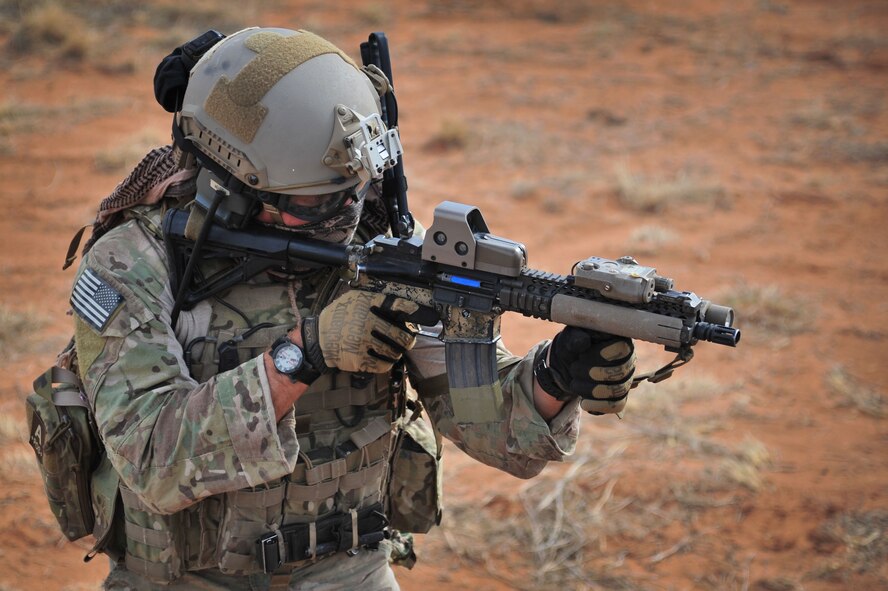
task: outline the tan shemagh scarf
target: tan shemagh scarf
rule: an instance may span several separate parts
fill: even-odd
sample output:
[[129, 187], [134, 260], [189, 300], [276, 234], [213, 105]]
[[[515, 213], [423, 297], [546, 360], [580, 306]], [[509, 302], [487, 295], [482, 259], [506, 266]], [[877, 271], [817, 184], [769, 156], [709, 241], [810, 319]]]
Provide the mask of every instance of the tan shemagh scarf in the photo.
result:
[[[93, 224], [91, 237], [84, 246], [82, 253], [86, 253], [101, 236], [121, 222], [121, 212], [137, 205], [149, 205], [157, 203], [164, 197], [181, 198], [193, 193], [195, 189], [194, 177], [196, 173], [196, 169], [180, 169], [181, 151], [171, 145], [152, 149], [100, 204]], [[84, 226], [75, 236], [68, 251], [64, 268], [69, 267], [73, 262], [84, 231], [88, 226]]]

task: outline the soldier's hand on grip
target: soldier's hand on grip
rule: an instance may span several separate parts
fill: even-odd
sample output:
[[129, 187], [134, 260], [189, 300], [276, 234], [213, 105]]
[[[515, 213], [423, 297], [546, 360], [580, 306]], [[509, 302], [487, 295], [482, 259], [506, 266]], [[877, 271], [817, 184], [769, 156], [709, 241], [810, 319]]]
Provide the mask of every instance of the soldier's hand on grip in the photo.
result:
[[415, 343], [417, 327], [408, 321], [408, 317], [419, 309], [419, 304], [395, 296], [354, 290], [344, 294], [325, 307], [318, 317], [305, 318], [302, 329], [307, 356], [315, 367], [319, 367], [320, 357], [327, 367], [349, 372], [386, 373]]
[[545, 362], [545, 350], [536, 365], [535, 372], [539, 385], [550, 394], [561, 400], [580, 396], [582, 409], [593, 414], [618, 413], [624, 408], [636, 366], [636, 360], [633, 341], [628, 338], [567, 326], [555, 336], [548, 352], [548, 368]]

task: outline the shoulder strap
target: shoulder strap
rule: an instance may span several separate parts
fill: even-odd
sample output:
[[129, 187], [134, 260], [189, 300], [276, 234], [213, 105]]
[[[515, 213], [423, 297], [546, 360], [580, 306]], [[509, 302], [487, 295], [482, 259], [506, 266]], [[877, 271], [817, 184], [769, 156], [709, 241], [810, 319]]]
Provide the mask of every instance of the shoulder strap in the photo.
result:
[[[33, 385], [34, 390], [48, 399], [54, 397], [46, 394], [51, 393], [53, 384], [61, 384], [59, 383], [71, 384], [79, 389], [81, 386], [81, 380], [75, 373], [67, 369], [58, 366], [54, 366], [48, 369], [34, 380]], [[57, 405], [67, 406], [71, 404], [62, 404], [56, 402]], [[77, 406], [84, 406], [78, 403]]]
[[92, 227], [92, 224], [88, 224], [83, 226], [76, 232], [71, 241], [68, 248], [62, 270], [65, 270], [71, 266], [77, 257], [77, 251], [79, 247], [86, 229]]

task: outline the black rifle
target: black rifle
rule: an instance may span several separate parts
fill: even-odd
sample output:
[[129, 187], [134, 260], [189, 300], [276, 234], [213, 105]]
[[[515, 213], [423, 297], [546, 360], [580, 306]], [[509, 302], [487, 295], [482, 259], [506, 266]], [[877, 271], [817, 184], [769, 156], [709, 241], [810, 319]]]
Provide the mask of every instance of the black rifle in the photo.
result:
[[[593, 256], [577, 263], [569, 276], [526, 268], [526, 248], [519, 243], [490, 234], [478, 208], [445, 201], [435, 209], [433, 224], [423, 239], [378, 236], [366, 244], [347, 246], [294, 237], [291, 233], [262, 227], [231, 231], [214, 223], [205, 236], [202, 256], [231, 259], [231, 266], [205, 279], [199, 286], [183, 286], [187, 293], [183, 305], [186, 310], [203, 299], [270, 269], [291, 273], [308, 268], [334, 267], [358, 289], [396, 295], [419, 303], [427, 313], [419, 322], [425, 325], [443, 324], [441, 339], [446, 343], [491, 342], [498, 338], [500, 315], [509, 312], [660, 344], [677, 355], [674, 361], [654, 373], [636, 378], [657, 381], [671, 375], [672, 370], [692, 359], [692, 347], [702, 340], [732, 347], [738, 344], [741, 332], [732, 326], [735, 314], [731, 308], [710, 303], [691, 292], [673, 290], [673, 281], [627, 257], [613, 260]], [[163, 232], [174, 270], [189, 259], [194, 243], [184, 235], [189, 212], [173, 209], [164, 217]]]

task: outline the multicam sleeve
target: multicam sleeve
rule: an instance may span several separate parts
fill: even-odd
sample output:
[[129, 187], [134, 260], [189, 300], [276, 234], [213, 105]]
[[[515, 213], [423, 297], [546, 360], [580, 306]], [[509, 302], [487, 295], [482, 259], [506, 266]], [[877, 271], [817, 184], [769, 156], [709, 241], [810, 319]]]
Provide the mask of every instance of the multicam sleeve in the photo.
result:
[[[76, 311], [76, 341], [81, 372], [109, 458], [125, 484], [137, 494], [147, 506], [160, 513], [172, 513], [210, 495], [258, 485], [291, 473], [298, 449], [293, 422], [286, 419], [276, 426], [267, 378], [261, 356], [200, 384], [190, 377], [183, 358], [181, 346], [169, 324], [169, 313], [157, 291], [167, 288], [164, 261], [147, 238], [139, 234], [138, 228], [124, 226], [98, 243], [83, 261], [75, 286], [87, 272], [107, 288], [102, 296], [71, 303]], [[105, 302], [110, 310], [103, 324], [97, 324], [95, 301]]]
[[578, 402], [569, 402], [552, 420], [546, 421], [536, 409], [533, 400], [533, 361], [537, 352], [545, 343], [536, 344], [523, 358], [514, 356], [500, 343], [497, 348], [497, 364], [503, 399], [501, 415], [494, 421], [476, 422], [455, 419], [445, 368], [443, 344], [431, 335], [420, 335], [414, 348], [409, 355], [409, 367], [413, 383], [438, 430], [474, 459], [522, 478], [529, 478], [539, 473], [548, 461], [560, 461], [574, 451], [578, 435], [580, 415]]

